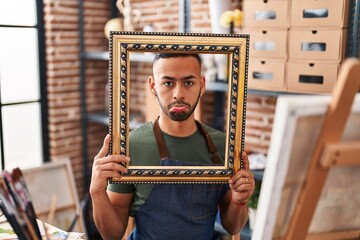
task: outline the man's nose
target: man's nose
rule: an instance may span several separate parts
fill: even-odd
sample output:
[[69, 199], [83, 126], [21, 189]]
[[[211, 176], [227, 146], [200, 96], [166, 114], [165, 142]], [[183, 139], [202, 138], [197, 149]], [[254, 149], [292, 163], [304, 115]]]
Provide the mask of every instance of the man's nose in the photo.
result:
[[176, 84], [178, 85], [174, 88], [173, 97], [175, 99], [184, 99], [184, 95], [183, 97], [184, 91], [182, 90], [184, 90], [182, 86], [180, 85], [182, 84]]

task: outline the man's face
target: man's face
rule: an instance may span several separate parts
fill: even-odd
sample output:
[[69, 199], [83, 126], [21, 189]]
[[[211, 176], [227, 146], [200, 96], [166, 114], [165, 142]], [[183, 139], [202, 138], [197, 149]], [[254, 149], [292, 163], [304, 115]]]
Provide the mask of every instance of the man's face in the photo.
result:
[[162, 110], [171, 120], [178, 121], [183, 121], [188, 119], [193, 114], [199, 99], [205, 88], [205, 80], [201, 75], [200, 63], [193, 57], [188, 56], [184, 57], [176, 57], [157, 60], [154, 64], [153, 69], [153, 79], [150, 79], [150, 87], [157, 96], [158, 101]]

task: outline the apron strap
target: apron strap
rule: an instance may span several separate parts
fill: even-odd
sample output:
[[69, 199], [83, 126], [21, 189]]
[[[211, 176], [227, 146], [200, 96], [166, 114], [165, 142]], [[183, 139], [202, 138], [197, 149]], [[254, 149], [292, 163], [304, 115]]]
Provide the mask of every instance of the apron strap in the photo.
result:
[[[214, 164], [220, 164], [222, 163], [219, 155], [215, 145], [209, 135], [203, 127], [201, 123], [196, 120], [195, 121], [197, 126], [200, 132], [205, 138], [207, 146], [211, 159]], [[160, 129], [158, 121], [158, 118], [156, 118], [153, 125], [153, 130], [158, 147], [160, 154], [161, 159], [169, 158], [168, 157], [169, 155], [167, 149], [166, 144]]]
[[162, 135], [160, 127], [159, 128], [158, 118], [156, 118], [153, 125], [153, 130], [157, 144], [160, 154], [161, 159], [169, 158], [168, 157], [169, 155], [167, 149], [166, 144], [164, 140], [163, 135]]
[[210, 155], [211, 158], [213, 163], [216, 164], [220, 164], [222, 163], [216, 147], [211, 138], [204, 128], [203, 127], [201, 123], [196, 120], [195, 119], [196, 124], [198, 127], [198, 128], [205, 138]]

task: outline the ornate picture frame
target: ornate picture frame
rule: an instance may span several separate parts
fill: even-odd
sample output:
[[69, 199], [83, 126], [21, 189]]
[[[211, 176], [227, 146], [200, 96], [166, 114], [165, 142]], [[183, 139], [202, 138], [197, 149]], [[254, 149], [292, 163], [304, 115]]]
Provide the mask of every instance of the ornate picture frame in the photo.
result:
[[111, 136], [110, 155], [129, 155], [129, 115], [130, 59], [130, 52], [173, 52], [187, 54], [226, 54], [228, 58], [228, 93], [226, 125], [226, 145], [224, 165], [196, 166], [133, 166], [126, 164], [128, 172], [121, 177], [109, 179], [114, 183], [223, 183], [228, 181], [238, 170], [243, 168], [241, 153], [244, 149], [245, 127], [245, 114], [247, 91], [247, 75], [249, 51], [249, 35], [243, 34], [207, 34], [144, 32], [110, 32], [110, 60], [109, 64], [110, 76], [109, 132]]

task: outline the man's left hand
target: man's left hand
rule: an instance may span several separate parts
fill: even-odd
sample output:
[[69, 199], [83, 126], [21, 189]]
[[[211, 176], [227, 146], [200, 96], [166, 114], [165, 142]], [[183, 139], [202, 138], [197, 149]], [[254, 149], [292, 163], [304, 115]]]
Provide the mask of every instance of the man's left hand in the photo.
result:
[[250, 166], [247, 154], [243, 152], [242, 155], [244, 168], [240, 170], [229, 180], [229, 184], [231, 191], [231, 197], [233, 202], [239, 205], [246, 204], [250, 198], [253, 193], [255, 186], [255, 182], [253, 173], [250, 170]]

